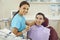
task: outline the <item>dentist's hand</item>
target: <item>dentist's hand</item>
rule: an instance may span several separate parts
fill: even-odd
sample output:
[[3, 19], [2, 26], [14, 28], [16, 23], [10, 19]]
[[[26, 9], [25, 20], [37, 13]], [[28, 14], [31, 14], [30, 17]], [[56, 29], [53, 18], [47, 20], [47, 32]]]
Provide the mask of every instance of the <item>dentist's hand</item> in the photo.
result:
[[28, 31], [29, 31], [30, 27], [31, 26], [26, 26], [26, 29], [21, 32], [24, 33]]
[[31, 26], [26, 26], [26, 31], [29, 31], [30, 27]]

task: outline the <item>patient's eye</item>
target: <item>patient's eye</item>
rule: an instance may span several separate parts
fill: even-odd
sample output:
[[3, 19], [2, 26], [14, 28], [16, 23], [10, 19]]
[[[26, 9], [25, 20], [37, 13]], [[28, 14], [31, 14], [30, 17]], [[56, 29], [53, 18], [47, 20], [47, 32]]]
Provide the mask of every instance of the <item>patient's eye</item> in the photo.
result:
[[42, 18], [38, 18], [41, 20], [42, 20]]
[[42, 20], [44, 18], [40, 18], [36, 17], [36, 19]]

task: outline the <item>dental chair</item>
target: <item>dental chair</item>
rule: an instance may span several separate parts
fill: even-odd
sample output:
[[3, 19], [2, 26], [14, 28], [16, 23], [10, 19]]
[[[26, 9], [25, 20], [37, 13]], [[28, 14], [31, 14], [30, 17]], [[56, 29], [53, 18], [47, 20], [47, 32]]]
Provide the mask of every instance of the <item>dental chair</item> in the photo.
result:
[[46, 27], [50, 29], [50, 33], [49, 40], [58, 40], [58, 36], [56, 31], [55, 30], [52, 26], [48, 26], [49, 22], [48, 18], [45, 18], [45, 22], [42, 24], [45, 28]]

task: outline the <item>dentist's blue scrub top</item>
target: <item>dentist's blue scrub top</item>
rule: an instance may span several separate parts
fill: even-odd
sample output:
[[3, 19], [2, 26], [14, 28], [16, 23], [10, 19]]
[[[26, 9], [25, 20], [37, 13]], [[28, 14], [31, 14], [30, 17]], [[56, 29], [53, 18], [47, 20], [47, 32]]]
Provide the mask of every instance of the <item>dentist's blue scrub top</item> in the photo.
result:
[[13, 18], [11, 24], [12, 29], [13, 28], [17, 28], [19, 32], [22, 32], [26, 27], [26, 23], [24, 22], [26, 22], [24, 17], [18, 14], [16, 14]]

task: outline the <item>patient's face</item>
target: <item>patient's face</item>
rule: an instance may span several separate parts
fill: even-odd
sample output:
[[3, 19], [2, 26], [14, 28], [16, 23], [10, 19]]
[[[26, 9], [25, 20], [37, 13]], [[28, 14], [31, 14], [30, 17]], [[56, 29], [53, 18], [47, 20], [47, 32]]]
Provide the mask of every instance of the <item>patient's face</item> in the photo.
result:
[[41, 25], [44, 21], [44, 19], [42, 15], [37, 15], [35, 21], [36, 19], [36, 23], [37, 25]]

